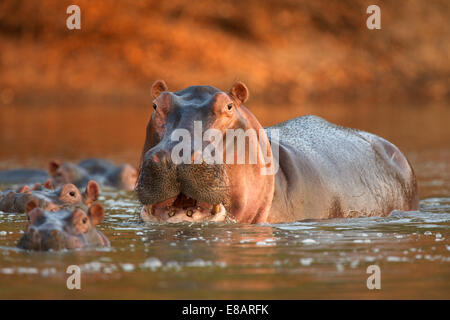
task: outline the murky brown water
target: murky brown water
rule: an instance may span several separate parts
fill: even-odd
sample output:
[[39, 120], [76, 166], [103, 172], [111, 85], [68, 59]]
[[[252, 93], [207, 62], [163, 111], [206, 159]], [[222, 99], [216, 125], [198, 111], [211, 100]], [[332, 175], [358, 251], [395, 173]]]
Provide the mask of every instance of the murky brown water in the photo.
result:
[[[100, 228], [111, 240], [112, 248], [84, 251], [29, 253], [14, 248], [25, 226], [25, 216], [0, 212], [0, 298], [208, 298], [271, 298], [275, 299], [320, 298], [450, 298], [450, 126], [450, 108], [446, 106], [411, 107], [401, 106], [366, 108], [354, 105], [347, 106], [290, 108], [276, 107], [261, 108], [255, 112], [265, 126], [301, 114], [316, 114], [336, 123], [370, 131], [386, 138], [401, 148], [410, 160], [418, 176], [421, 201], [421, 212], [397, 212], [386, 218], [340, 219], [272, 225], [225, 225], [221, 224], [179, 225], [137, 225], [137, 216], [140, 206], [132, 193], [103, 190], [101, 200], [107, 209], [107, 218]], [[27, 166], [44, 168], [49, 159], [74, 160], [95, 156], [137, 164], [150, 107], [84, 106], [79, 108], [49, 107], [20, 107], [0, 106], [0, 169]], [[82, 289], [78, 291], [66, 289], [66, 267], [73, 263], [82, 267]], [[381, 268], [381, 290], [371, 291], [366, 288], [366, 268], [374, 263]]]

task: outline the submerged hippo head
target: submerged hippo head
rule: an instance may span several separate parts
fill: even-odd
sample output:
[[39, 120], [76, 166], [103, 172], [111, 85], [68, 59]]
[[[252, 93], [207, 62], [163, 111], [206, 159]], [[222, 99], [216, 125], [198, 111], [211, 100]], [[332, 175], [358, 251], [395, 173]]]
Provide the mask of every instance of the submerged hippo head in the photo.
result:
[[40, 251], [82, 248], [100, 246], [109, 246], [109, 240], [99, 231], [94, 227], [103, 221], [105, 214], [104, 209], [100, 204], [96, 204], [90, 207], [87, 212], [79, 208], [69, 210], [63, 209], [56, 212], [48, 212], [38, 207], [36, 202], [32, 201], [27, 204], [27, 215], [29, 223], [25, 232], [18, 243], [18, 247], [23, 249]]
[[[266, 166], [258, 156], [255, 164], [247, 161], [253, 151], [248, 148], [240, 149], [227, 136], [229, 132], [241, 134], [253, 130], [259, 140], [269, 147], [264, 152], [271, 158], [270, 144], [262, 127], [250, 111], [243, 106], [249, 95], [247, 87], [241, 82], [235, 83], [229, 91], [225, 92], [210, 86], [192, 86], [177, 92], [169, 92], [165, 81], [156, 81], [152, 88], [154, 110], [147, 127], [138, 181], [136, 189], [140, 201], [145, 205], [141, 213], [141, 218], [145, 221], [165, 221], [169, 222], [192, 221], [223, 221], [229, 218], [241, 222], [256, 222], [264, 220], [268, 213], [273, 196], [274, 184], [274, 175], [261, 175], [261, 168]], [[179, 148], [180, 136], [188, 134], [191, 138], [188, 143], [189, 149]], [[212, 142], [216, 146], [224, 146], [218, 151], [206, 153]], [[244, 163], [235, 160], [244, 152]], [[199, 132], [201, 136], [199, 144], [196, 136]], [[223, 161], [210, 161], [212, 157]], [[212, 132], [214, 137], [207, 139]], [[257, 142], [256, 147], [259, 151], [260, 146]]]
[[89, 181], [83, 194], [74, 184], [65, 184], [61, 187], [56, 189], [50, 189], [48, 184], [40, 185], [36, 185], [32, 188], [24, 186], [15, 191], [9, 191], [0, 198], [0, 210], [7, 212], [25, 212], [28, 202], [33, 201], [41, 208], [48, 211], [55, 211], [67, 207], [83, 206], [88, 207], [97, 200], [100, 192], [100, 188], [97, 182], [93, 181]]
[[49, 172], [52, 182], [56, 186], [60, 186], [67, 183], [72, 183], [79, 187], [84, 187], [89, 180], [94, 180], [105, 186], [130, 191], [135, 189], [138, 173], [137, 169], [128, 164], [125, 164], [117, 166], [110, 162], [102, 159], [93, 159], [86, 159], [77, 164], [75, 164], [68, 162], [61, 163], [58, 161], [54, 160], [49, 163]]
[[51, 177], [53, 185], [56, 187], [58, 187], [68, 183], [71, 183], [79, 187], [85, 186], [90, 179], [88, 171], [84, 168], [72, 163], [68, 162], [62, 163], [56, 160], [54, 160], [49, 163], [49, 173]]

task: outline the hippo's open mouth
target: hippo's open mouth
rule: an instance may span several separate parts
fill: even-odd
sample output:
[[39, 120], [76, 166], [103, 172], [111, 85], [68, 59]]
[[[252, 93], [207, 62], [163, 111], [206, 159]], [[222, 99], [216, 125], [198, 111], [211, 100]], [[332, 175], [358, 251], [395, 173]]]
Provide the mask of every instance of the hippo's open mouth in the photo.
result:
[[189, 222], [193, 222], [212, 221], [219, 222], [227, 220], [227, 211], [222, 203], [216, 204], [212, 204], [194, 199], [188, 197], [182, 193], [180, 193], [176, 196], [154, 204], [148, 204], [144, 206], [141, 212], [141, 217], [143, 221], [154, 222], [169, 222], [174, 223], [186, 221]]

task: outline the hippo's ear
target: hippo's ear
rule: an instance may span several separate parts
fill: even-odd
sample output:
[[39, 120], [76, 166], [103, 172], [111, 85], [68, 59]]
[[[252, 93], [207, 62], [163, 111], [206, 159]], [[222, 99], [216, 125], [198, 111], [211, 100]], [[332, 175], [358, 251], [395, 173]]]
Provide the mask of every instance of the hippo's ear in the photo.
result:
[[33, 199], [29, 201], [26, 205], [26, 209], [25, 211], [27, 214], [34, 209], [38, 207], [39, 204], [38, 203], [36, 199]]
[[88, 214], [89, 214], [92, 224], [95, 226], [101, 223], [103, 220], [105, 216], [105, 212], [103, 206], [99, 204], [95, 204], [89, 208]]
[[51, 176], [55, 175], [58, 169], [61, 165], [61, 163], [60, 162], [56, 160], [52, 160], [53, 161], [50, 161], [49, 165], [49, 169], [48, 169]]
[[162, 92], [167, 91], [168, 91], [168, 87], [164, 80], [158, 80], [154, 82], [152, 86], [152, 94], [153, 98], [157, 98]]
[[31, 188], [27, 185], [25, 185], [21, 187], [16, 191], [19, 193], [25, 193], [29, 194], [31, 192]]
[[50, 189], [54, 189], [54, 187], [51, 179], [49, 179], [45, 181], [43, 185], [45, 188]]
[[42, 213], [43, 211], [38, 206], [38, 202], [34, 199], [28, 202], [26, 206], [26, 212], [28, 220], [31, 226], [34, 223]]
[[100, 188], [99, 184], [95, 181], [94, 180], [90, 180], [87, 185], [86, 188], [84, 195], [86, 204], [88, 205], [92, 203], [98, 199], [100, 192]]
[[246, 86], [243, 82], [238, 81], [233, 84], [233, 85], [230, 90], [229, 94], [233, 97], [238, 101], [239, 105], [243, 104], [247, 100], [249, 96], [249, 92], [247, 87]]

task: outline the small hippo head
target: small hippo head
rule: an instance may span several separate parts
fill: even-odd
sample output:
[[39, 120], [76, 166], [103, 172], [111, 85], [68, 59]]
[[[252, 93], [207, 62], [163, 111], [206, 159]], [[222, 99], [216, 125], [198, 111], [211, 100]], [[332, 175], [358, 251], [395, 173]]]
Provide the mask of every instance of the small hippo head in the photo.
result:
[[49, 211], [55, 211], [62, 208], [80, 206], [88, 207], [97, 200], [100, 192], [100, 187], [96, 181], [91, 180], [88, 183], [84, 192], [83, 193], [73, 184], [68, 183], [57, 189], [51, 189], [44, 187], [41, 185], [35, 185], [32, 189], [27, 186], [21, 187], [17, 192], [13, 192], [7, 196], [11, 197], [11, 202], [13, 206], [11, 212], [25, 212], [26, 206], [29, 201], [35, 201], [40, 208]]
[[49, 163], [49, 168], [48, 170], [51, 177], [52, 183], [56, 188], [68, 183], [71, 183], [79, 187], [85, 186], [89, 179], [89, 173], [83, 168], [75, 164], [68, 162], [62, 163], [56, 160], [54, 160]]
[[61, 163], [58, 161], [54, 160], [49, 163], [49, 172], [52, 184], [56, 186], [61, 186], [68, 183], [72, 183], [78, 187], [83, 187], [91, 179], [95, 180], [102, 184], [102, 185], [129, 191], [133, 191], [136, 185], [138, 174], [138, 170], [134, 167], [128, 164], [117, 166], [110, 162], [102, 159], [87, 159], [82, 161], [78, 165], [68, 162]]
[[106, 174], [106, 180], [109, 185], [116, 188], [129, 191], [133, 191], [136, 185], [137, 178], [138, 176], [138, 172], [136, 168], [128, 164], [124, 164], [116, 167], [110, 170]]
[[[241, 82], [235, 83], [229, 91], [225, 92], [211, 86], [192, 86], [177, 92], [170, 92], [164, 81], [159, 80], [154, 83], [152, 89], [154, 109], [146, 129], [146, 137], [141, 158], [141, 163], [136, 191], [139, 199], [145, 206], [141, 212], [141, 218], [145, 221], [165, 221], [169, 222], [192, 221], [223, 221], [229, 218], [241, 222], [257, 222], [267, 215], [273, 198], [274, 182], [273, 175], [261, 176], [261, 168], [267, 166], [259, 161], [259, 155], [256, 163], [228, 161], [228, 152], [233, 151], [235, 159], [238, 155], [239, 151], [226, 137], [228, 133], [253, 131], [269, 148], [265, 151], [271, 156], [270, 143], [262, 127], [250, 111], [243, 106], [249, 95], [247, 87]], [[205, 161], [208, 157], [207, 150], [212, 143], [223, 146], [222, 153], [216, 151], [209, 153], [210, 157], [218, 156], [226, 161]], [[179, 148], [180, 139], [184, 140], [181, 134], [188, 135], [188, 148]], [[247, 160], [251, 151], [247, 147], [242, 153]], [[174, 154], [183, 158], [181, 162], [174, 161]], [[214, 132], [214, 136], [207, 138], [208, 133]], [[196, 139], [197, 133], [201, 134], [200, 140]]]
[[29, 223], [25, 232], [18, 243], [18, 247], [23, 249], [41, 251], [68, 249], [74, 249], [99, 246], [109, 246], [109, 240], [99, 231], [95, 227], [103, 221], [105, 215], [104, 208], [99, 204], [92, 205], [87, 212], [79, 208], [69, 210], [64, 209], [54, 212], [46, 211], [38, 207], [37, 202], [31, 201], [27, 204], [27, 215]]

